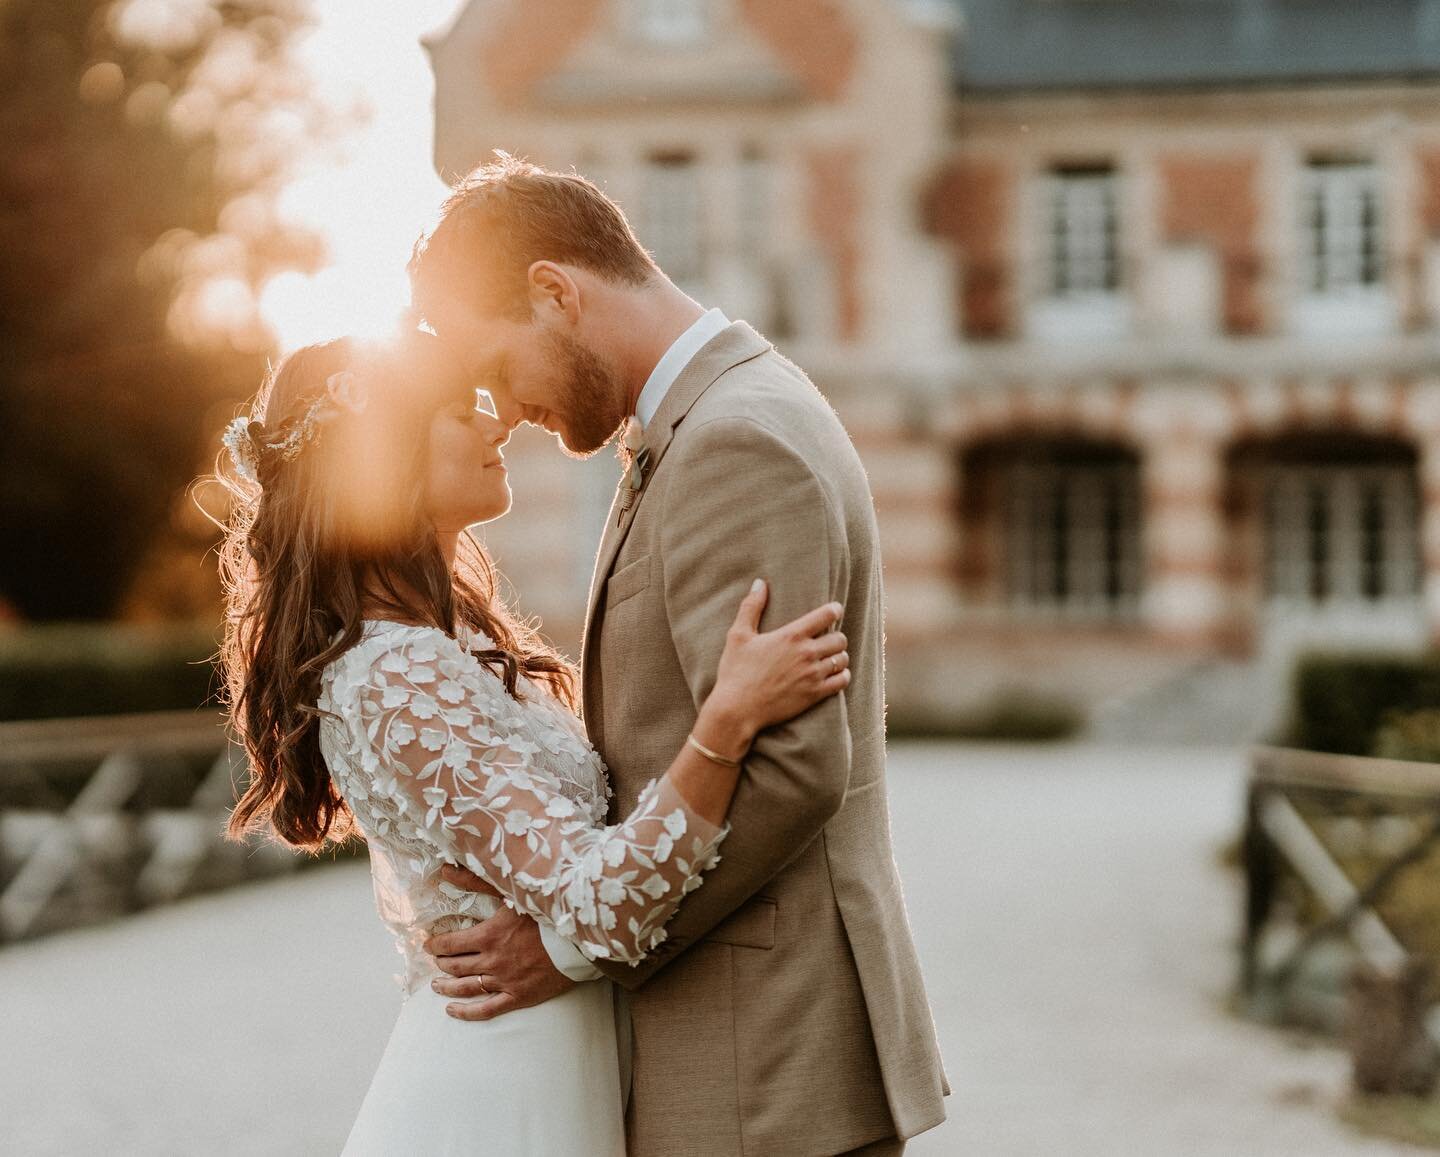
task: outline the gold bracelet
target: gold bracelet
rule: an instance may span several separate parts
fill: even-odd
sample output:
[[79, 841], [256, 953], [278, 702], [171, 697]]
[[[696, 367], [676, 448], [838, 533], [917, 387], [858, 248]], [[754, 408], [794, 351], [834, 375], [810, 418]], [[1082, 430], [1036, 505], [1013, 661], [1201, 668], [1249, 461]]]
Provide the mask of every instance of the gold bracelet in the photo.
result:
[[687, 744], [709, 760], [715, 763], [728, 768], [738, 768], [742, 765], [739, 760], [734, 760], [721, 755], [702, 745], [691, 732], [687, 737]]

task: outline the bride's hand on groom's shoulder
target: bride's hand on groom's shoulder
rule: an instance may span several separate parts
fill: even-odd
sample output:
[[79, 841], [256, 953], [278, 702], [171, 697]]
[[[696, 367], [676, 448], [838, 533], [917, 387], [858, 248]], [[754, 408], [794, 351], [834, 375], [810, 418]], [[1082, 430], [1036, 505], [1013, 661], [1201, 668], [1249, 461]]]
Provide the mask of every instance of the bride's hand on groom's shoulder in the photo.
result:
[[791, 719], [846, 688], [850, 681], [848, 639], [838, 628], [844, 611], [840, 603], [828, 603], [772, 631], [763, 632], [758, 628], [768, 599], [768, 586], [758, 579], [744, 599], [728, 632], [714, 687], [701, 712], [749, 742], [760, 730]]

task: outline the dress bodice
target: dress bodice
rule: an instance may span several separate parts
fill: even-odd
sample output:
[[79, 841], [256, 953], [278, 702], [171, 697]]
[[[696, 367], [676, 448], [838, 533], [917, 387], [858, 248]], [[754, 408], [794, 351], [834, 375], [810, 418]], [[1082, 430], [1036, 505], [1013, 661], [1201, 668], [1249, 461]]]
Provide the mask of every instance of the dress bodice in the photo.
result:
[[621, 824], [605, 827], [609, 793], [603, 763], [588, 743], [580, 720], [546, 689], [521, 675], [518, 698], [507, 693], [500, 678], [472, 652], [493, 646], [484, 635], [464, 631], [455, 639], [434, 628], [368, 620], [360, 641], [328, 666], [322, 676], [320, 748], [333, 779], [369, 845], [377, 907], [406, 963], [402, 984], [411, 992], [438, 973], [422, 947], [427, 936], [492, 915], [498, 903], [493, 898], [456, 889], [437, 876], [445, 863], [463, 864], [495, 886], [508, 904], [552, 925], [589, 955], [635, 962], [664, 938], [663, 926], [684, 893], [698, 886], [724, 833], [694, 813], [666, 779], [650, 786], [633, 814]]

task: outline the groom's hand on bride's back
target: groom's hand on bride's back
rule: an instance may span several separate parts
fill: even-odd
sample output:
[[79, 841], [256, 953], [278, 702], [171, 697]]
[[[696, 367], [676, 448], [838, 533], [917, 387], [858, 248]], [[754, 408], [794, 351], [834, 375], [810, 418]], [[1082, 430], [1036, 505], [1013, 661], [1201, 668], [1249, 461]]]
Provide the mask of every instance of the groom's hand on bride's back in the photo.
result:
[[[452, 999], [446, 1013], [460, 1020], [488, 1020], [513, 1010], [537, 1005], [568, 990], [576, 983], [557, 970], [544, 946], [536, 921], [504, 906], [495, 915], [471, 927], [434, 936], [425, 942], [425, 948], [445, 975], [432, 982], [433, 990]], [[441, 873], [447, 882], [463, 890], [497, 894], [482, 878], [462, 868], [447, 866]]]

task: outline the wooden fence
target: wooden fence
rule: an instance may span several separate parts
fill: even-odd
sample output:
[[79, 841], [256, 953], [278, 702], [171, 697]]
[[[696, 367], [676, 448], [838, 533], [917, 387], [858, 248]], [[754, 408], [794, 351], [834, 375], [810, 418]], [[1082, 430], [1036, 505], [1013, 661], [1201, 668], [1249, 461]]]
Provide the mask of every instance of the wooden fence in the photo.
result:
[[0, 943], [19, 940], [172, 901], [191, 894], [293, 870], [305, 858], [270, 843], [236, 844], [224, 840], [222, 829], [244, 766], [215, 712], [185, 712], [0, 724]]
[[1248, 792], [1243, 847], [1246, 889], [1241, 988], [1250, 1012], [1269, 1018], [1289, 1019], [1293, 986], [1321, 947], [1343, 937], [1352, 945], [1356, 957], [1382, 974], [1396, 975], [1413, 959], [1435, 964], [1440, 953], [1440, 883], [1432, 856], [1440, 855], [1440, 765], [1335, 755], [1278, 748], [1258, 748], [1254, 754]]

